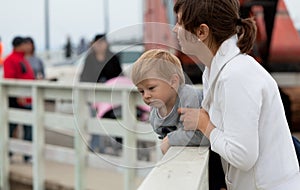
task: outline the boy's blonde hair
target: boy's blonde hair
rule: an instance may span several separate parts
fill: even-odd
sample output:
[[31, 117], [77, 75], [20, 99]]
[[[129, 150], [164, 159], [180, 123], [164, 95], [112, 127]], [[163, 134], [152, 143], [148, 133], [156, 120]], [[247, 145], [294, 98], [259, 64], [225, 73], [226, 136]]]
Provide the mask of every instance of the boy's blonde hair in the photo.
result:
[[133, 65], [131, 73], [131, 78], [134, 84], [136, 85], [146, 79], [155, 78], [162, 80], [170, 81], [172, 75], [177, 74], [179, 78], [179, 81], [180, 85], [185, 83], [185, 79], [183, 71], [180, 60], [174, 55], [171, 53], [167, 51], [160, 49], [151, 49], [142, 54], [141, 56]]

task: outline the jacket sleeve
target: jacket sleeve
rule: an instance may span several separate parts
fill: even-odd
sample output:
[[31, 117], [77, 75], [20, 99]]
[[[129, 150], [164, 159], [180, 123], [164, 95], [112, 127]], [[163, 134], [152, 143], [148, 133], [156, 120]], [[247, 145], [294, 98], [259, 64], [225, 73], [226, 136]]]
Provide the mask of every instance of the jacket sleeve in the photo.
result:
[[39, 60], [40, 67], [41, 69], [41, 73], [44, 79], [46, 77], [45, 74], [45, 70], [43, 61], [40, 59]]
[[9, 62], [5, 61], [4, 64], [4, 70], [3, 74], [4, 78], [17, 78], [17, 68], [15, 68], [15, 63], [13, 61]]
[[120, 58], [116, 55], [114, 55], [108, 62], [105, 66], [106, 76], [107, 74], [107, 79], [109, 79], [117, 77], [121, 75], [122, 75], [122, 70], [121, 65], [119, 59]]
[[168, 133], [169, 144], [172, 146], [209, 146], [209, 140], [199, 131], [185, 131], [182, 126], [175, 131]]
[[[197, 146], [201, 145], [204, 146], [208, 146], [209, 142], [207, 138], [199, 131], [190, 131], [184, 130], [184, 128], [182, 124], [176, 119], [171, 122], [173, 125], [177, 127], [177, 130], [168, 133], [167, 135], [171, 146]], [[200, 103], [202, 100], [202, 93], [200, 90], [187, 87], [188, 88], [182, 89], [185, 91], [181, 91], [180, 97], [180, 101], [181, 105], [179, 106], [190, 108], [198, 108], [200, 107]], [[159, 135], [164, 136], [163, 130], [160, 123], [155, 115], [153, 108], [150, 113], [149, 120], [152, 126], [154, 131]], [[178, 113], [176, 118], [180, 119], [179, 118]]]
[[[223, 129], [216, 128], [211, 132], [210, 137], [211, 147], [214, 152], [216, 152], [228, 162], [235, 167], [240, 169], [246, 171], [253, 167], [258, 158], [259, 150], [258, 121], [259, 122], [260, 113], [262, 102], [262, 92], [258, 85], [250, 82], [241, 80], [243, 77], [239, 76], [237, 77], [232, 77], [228, 80], [224, 80], [215, 93], [218, 100], [212, 104], [219, 105], [220, 110], [210, 110], [210, 115], [212, 123], [214, 124], [214, 118], [218, 117], [222, 118], [221, 125], [223, 125]], [[217, 115], [213, 115], [220, 111]]]
[[[201, 131], [198, 131], [184, 130], [184, 125], [183, 127], [182, 123], [178, 123], [177, 126], [178, 129], [168, 134], [169, 144], [175, 146], [209, 146], [209, 140], [205, 137]], [[203, 98], [203, 94], [201, 90], [195, 88], [191, 88], [183, 92], [183, 94], [180, 99], [182, 108], [183, 107], [192, 108], [200, 108], [201, 102]]]

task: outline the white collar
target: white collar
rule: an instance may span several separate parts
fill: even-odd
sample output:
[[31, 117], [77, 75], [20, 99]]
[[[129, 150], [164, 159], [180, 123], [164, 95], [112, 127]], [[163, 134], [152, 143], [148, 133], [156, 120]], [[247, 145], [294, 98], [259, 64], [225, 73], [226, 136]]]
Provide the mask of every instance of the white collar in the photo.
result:
[[210, 69], [209, 70], [206, 66], [204, 73], [203, 74], [203, 81], [205, 81], [204, 85], [205, 95], [203, 102], [202, 100], [202, 105], [204, 108], [209, 105], [205, 105], [205, 104], [210, 103], [206, 101], [208, 101], [209, 92], [214, 90], [213, 84], [212, 84], [218, 76], [218, 74], [225, 64], [236, 56], [240, 53], [240, 49], [237, 45], [238, 38], [237, 35], [233, 35], [233, 36], [223, 42], [214, 57], [213, 57]]
[[212, 60], [211, 66], [209, 70], [206, 66], [204, 73], [205, 80], [208, 81], [208, 87], [211, 86], [212, 80], [213, 82], [215, 78], [225, 63], [226, 63], [235, 56], [240, 53], [240, 49], [238, 48], [237, 43], [238, 40], [237, 35], [233, 35], [233, 36], [223, 42], [215, 55]]

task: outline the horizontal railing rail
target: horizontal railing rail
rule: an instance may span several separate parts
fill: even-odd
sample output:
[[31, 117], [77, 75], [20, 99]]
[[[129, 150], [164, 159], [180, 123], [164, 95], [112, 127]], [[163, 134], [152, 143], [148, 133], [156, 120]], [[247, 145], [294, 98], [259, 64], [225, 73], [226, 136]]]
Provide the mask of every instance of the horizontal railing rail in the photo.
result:
[[144, 180], [138, 189], [139, 190], [163, 190], [168, 189], [179, 190], [183, 189], [192, 190], [209, 190], [208, 177], [208, 165], [209, 151], [208, 147], [171, 147], [163, 158], [149, 174]]

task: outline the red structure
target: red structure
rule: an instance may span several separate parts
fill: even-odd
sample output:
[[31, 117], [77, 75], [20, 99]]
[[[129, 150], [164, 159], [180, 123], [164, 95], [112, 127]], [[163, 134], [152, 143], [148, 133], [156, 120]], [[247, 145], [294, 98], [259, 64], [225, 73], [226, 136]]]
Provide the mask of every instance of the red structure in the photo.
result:
[[[300, 72], [300, 40], [299, 33], [294, 26], [287, 9], [284, 0], [240, 0], [241, 8], [241, 16], [245, 18], [250, 16], [254, 17], [257, 23], [258, 32], [257, 35], [257, 41], [254, 49], [253, 54], [262, 65], [270, 72]], [[167, 24], [175, 24], [170, 22], [170, 18], [168, 18], [168, 11], [172, 11], [172, 5], [167, 5], [166, 2], [171, 2], [173, 1], [155, 0], [149, 0], [145, 2], [145, 11], [144, 18], [145, 26], [144, 35], [145, 49], [158, 48], [173, 48], [178, 49], [177, 40], [171, 30], [173, 26]], [[185, 61], [185, 64], [193, 64], [192, 60], [191, 60], [180, 53], [178, 55], [182, 56]]]
[[268, 71], [273, 72], [300, 72], [300, 39], [299, 34], [294, 25], [290, 17], [286, 6], [283, 0], [240, 0], [242, 17], [254, 16], [257, 24], [258, 33], [257, 34], [257, 40], [255, 48], [253, 54], [258, 60]]
[[172, 26], [168, 17], [168, 15], [167, 11], [169, 10], [167, 6], [166, 1], [160, 0], [148, 0], [145, 2], [144, 25], [144, 42], [145, 50], [156, 48], [170, 49], [170, 47], [174, 48], [178, 47], [177, 42], [176, 36], [173, 34], [172, 30]]
[[283, 68], [284, 66], [288, 67], [291, 64], [296, 64], [297, 68], [293, 68], [289, 71], [299, 71], [300, 57], [300, 37], [298, 32], [293, 24], [283, 0], [279, 0], [277, 10], [277, 12], [274, 25], [274, 29], [271, 43], [269, 60], [270, 64], [282, 64]]

